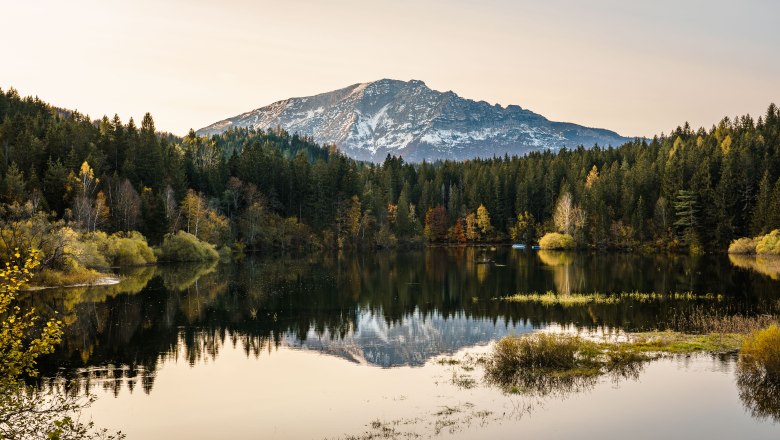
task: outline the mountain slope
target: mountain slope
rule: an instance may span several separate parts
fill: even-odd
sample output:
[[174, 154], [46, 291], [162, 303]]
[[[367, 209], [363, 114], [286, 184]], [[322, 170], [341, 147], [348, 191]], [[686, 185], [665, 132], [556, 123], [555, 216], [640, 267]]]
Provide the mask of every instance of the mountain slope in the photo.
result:
[[231, 127], [250, 127], [265, 129], [280, 126], [288, 131], [313, 137], [316, 142], [323, 144], [336, 144], [341, 151], [353, 158], [377, 162], [382, 161], [388, 153], [402, 156], [408, 161], [445, 159], [462, 160], [473, 158], [518, 154], [547, 149], [557, 150], [563, 147], [590, 146], [595, 144], [616, 146], [629, 140], [612, 131], [585, 127], [569, 123], [553, 122], [533, 112], [514, 105], [504, 107], [462, 98], [452, 92], [441, 92], [430, 89], [423, 82], [414, 80], [408, 82], [384, 79], [374, 82], [357, 84], [338, 90], [309, 97], [287, 99], [213, 124], [198, 130], [198, 134], [210, 135], [222, 132]]

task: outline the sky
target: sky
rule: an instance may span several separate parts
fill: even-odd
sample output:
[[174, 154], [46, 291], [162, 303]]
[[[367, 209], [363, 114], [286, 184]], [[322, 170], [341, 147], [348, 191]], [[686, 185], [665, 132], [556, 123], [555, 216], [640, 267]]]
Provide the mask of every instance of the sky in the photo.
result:
[[0, 89], [16, 88], [22, 95], [35, 95], [55, 106], [79, 110], [95, 118], [116, 113], [124, 120], [151, 112], [158, 130], [180, 134], [286, 98], [312, 95], [383, 78], [423, 80], [433, 90], [453, 91], [463, 97], [505, 105], [516, 104], [555, 120], [615, 130], [624, 136], [650, 136], [670, 131], [685, 121], [708, 128], [726, 116], [762, 115], [771, 101], [780, 104], [780, 1], [663, 0], [645, 1], [605, 0], [576, 1], [468, 0], [300, 0], [266, 1], [233, 0], [35, 1], [0, 0]]

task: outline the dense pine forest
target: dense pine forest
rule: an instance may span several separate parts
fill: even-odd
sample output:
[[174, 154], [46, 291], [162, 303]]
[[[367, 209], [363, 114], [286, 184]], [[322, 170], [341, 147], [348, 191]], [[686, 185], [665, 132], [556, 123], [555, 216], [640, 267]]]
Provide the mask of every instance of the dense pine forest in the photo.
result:
[[[105, 117], [96, 121], [78, 112], [58, 109], [36, 98], [23, 98], [12, 89], [0, 93], [0, 127], [3, 252], [7, 256], [21, 244], [57, 240], [64, 255], [68, 248], [66, 229], [77, 241], [79, 234], [140, 232], [153, 246], [162, 243], [167, 234], [184, 231], [217, 247], [253, 250], [286, 250], [387, 247], [425, 243], [537, 242], [547, 231], [569, 234], [579, 248], [639, 248], [691, 252], [721, 252], [737, 237], [760, 235], [780, 226], [780, 111], [773, 103], [757, 121], [749, 116], [724, 119], [709, 129], [694, 130], [687, 124], [649, 140], [639, 139], [616, 148], [593, 147], [469, 161], [411, 164], [390, 156], [380, 165], [358, 162], [339, 153], [335, 146], [317, 146], [312, 139], [283, 131], [231, 130], [211, 138], [197, 137], [193, 131], [183, 138], [158, 132], [149, 113], [140, 123]], [[50, 264], [64, 264], [53, 257]]]

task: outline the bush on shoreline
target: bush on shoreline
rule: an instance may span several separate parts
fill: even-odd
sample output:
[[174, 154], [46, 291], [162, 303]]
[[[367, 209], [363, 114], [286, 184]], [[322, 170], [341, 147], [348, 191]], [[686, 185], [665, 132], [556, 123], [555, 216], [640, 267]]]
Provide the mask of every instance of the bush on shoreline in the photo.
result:
[[165, 234], [162, 245], [156, 251], [157, 257], [159, 261], [172, 262], [196, 262], [216, 260], [219, 259], [219, 253], [212, 244], [199, 240], [196, 236], [181, 230], [173, 234]]
[[780, 326], [776, 325], [772, 325], [764, 329], [756, 331], [750, 334], [745, 340], [740, 351], [740, 361], [743, 365], [761, 372], [766, 376], [776, 381], [780, 381]]
[[156, 263], [157, 260], [152, 249], [148, 244], [145, 237], [137, 231], [125, 232], [120, 232], [109, 235], [103, 232], [99, 231], [84, 234], [76, 240], [76, 259], [84, 266], [90, 268], [97, 268], [140, 266]]
[[752, 238], [741, 238], [736, 240], [735, 240], [729, 245], [728, 252], [730, 254], [756, 254], [756, 240]]
[[728, 253], [733, 254], [746, 254], [768, 256], [766, 255], [776, 256], [780, 256], [780, 230], [774, 230], [767, 234], [751, 238], [742, 238], [732, 241], [728, 249]]
[[575, 248], [575, 241], [571, 235], [552, 232], [544, 235], [539, 242], [540, 249], [557, 250], [569, 250]]

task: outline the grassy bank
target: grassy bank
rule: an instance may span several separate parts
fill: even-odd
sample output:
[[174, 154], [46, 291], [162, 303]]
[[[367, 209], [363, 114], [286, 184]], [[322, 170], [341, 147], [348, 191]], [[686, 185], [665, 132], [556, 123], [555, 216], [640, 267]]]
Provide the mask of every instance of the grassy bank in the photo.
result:
[[119, 278], [115, 275], [98, 271], [94, 269], [80, 267], [74, 270], [69, 270], [65, 271], [52, 269], [43, 269], [37, 273], [26, 287], [27, 290], [35, 290], [45, 288], [57, 287], [84, 286], [106, 284], [115, 284], [119, 282]]
[[686, 333], [674, 331], [659, 331], [627, 334], [625, 340], [618, 342], [585, 338], [575, 335], [555, 333], [537, 333], [526, 335], [505, 337], [498, 341], [490, 354], [479, 362], [484, 363], [486, 380], [508, 392], [523, 392], [540, 395], [563, 391], [569, 392], [589, 386], [600, 376], [611, 375], [617, 378], [636, 376], [646, 362], [665, 356], [698, 353], [720, 354], [740, 352], [740, 365], [743, 370], [750, 366], [751, 371], [761, 371], [761, 378], [780, 379], [780, 329], [777, 316], [763, 315], [754, 317], [710, 317], [705, 325], [724, 331], [704, 333]]

